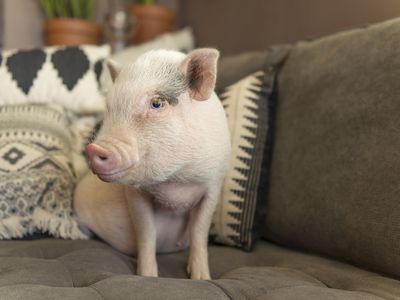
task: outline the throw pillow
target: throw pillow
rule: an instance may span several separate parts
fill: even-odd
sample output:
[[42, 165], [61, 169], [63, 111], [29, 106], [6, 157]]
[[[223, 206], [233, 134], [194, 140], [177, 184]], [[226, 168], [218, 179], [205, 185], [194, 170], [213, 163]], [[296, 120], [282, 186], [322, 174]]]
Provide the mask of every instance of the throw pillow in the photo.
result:
[[99, 89], [99, 81], [103, 67], [103, 60], [109, 57], [110, 50], [108, 46], [82, 46], [78, 47], [48, 47], [40, 49], [26, 50], [8, 50], [0, 53], [0, 91], [0, 105], [29, 103], [36, 102], [58, 103], [76, 112], [95, 112], [104, 110], [104, 98]]
[[0, 107], [0, 239], [19, 238], [37, 231], [46, 232], [56, 237], [76, 239], [88, 237], [79, 228], [73, 216], [72, 199], [74, 184], [74, 175], [70, 155], [70, 135], [67, 129], [69, 124], [67, 115], [60, 106], [25, 104]]
[[272, 67], [264, 71], [259, 71], [226, 88], [220, 97], [226, 112], [231, 135], [232, 151], [229, 169], [224, 183], [220, 201], [216, 210], [211, 228], [211, 239], [216, 242], [239, 247], [249, 251], [252, 249], [259, 236], [262, 217], [265, 212], [268, 174], [272, 140], [271, 135], [271, 128], [275, 102], [274, 92], [275, 72]]

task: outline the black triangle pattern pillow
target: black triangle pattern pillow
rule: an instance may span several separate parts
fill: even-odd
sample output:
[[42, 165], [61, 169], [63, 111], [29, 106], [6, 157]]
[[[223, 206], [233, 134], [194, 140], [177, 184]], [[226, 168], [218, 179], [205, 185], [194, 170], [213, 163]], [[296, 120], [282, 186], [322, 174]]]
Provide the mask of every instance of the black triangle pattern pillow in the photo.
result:
[[0, 55], [0, 91], [0, 105], [30, 103], [57, 103], [78, 113], [88, 113], [102, 111], [105, 106], [104, 97], [99, 88], [99, 79], [101, 74], [103, 61], [110, 56], [110, 46], [80, 46], [78, 47], [48, 47], [40, 49], [24, 50], [5, 50]]
[[259, 71], [226, 88], [220, 95], [221, 100], [226, 113], [231, 135], [232, 149], [230, 164], [224, 183], [219, 204], [215, 212], [210, 232], [211, 241], [228, 245], [236, 246], [248, 251], [252, 250], [256, 241], [260, 236], [263, 217], [265, 214], [270, 158], [272, 143], [272, 129], [274, 115], [275, 99], [274, 87], [275, 83], [275, 72], [273, 68], [269, 68], [265, 71]]

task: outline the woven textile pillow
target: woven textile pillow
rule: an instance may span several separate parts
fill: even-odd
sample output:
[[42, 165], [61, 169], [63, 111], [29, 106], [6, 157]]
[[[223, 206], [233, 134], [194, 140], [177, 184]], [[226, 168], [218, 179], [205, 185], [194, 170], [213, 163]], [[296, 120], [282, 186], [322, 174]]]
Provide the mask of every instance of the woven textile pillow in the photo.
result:
[[109, 46], [81, 46], [79, 47], [48, 47], [40, 49], [26, 50], [11, 50], [0, 52], [0, 59], [0, 105], [10, 104], [37, 103], [57, 103], [76, 112], [83, 113], [102, 111], [105, 107], [104, 98], [99, 89], [99, 81], [103, 68], [103, 60], [109, 57], [110, 51]]
[[272, 139], [271, 138], [271, 128], [274, 100], [274, 95], [273, 91], [275, 78], [275, 71], [271, 68], [266, 71], [259, 71], [226, 88], [224, 92], [220, 95], [228, 120], [232, 144], [232, 152], [230, 164], [223, 188], [221, 198], [215, 213], [211, 230], [211, 239], [216, 242], [239, 247], [249, 251], [252, 249], [260, 233], [259, 229], [261, 217], [265, 212], [267, 182]]
[[34, 232], [46, 232], [56, 237], [76, 239], [87, 237], [80, 230], [73, 216], [72, 203], [72, 197], [75, 177], [72, 166], [70, 155], [70, 135], [67, 129], [69, 124], [67, 114], [58, 106], [25, 104], [0, 107], [0, 239], [19, 238]]

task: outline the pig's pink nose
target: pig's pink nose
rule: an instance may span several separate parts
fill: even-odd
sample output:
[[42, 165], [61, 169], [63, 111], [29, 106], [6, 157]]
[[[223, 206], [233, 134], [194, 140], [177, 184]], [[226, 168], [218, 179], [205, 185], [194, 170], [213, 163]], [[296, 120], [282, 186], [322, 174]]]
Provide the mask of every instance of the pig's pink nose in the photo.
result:
[[116, 166], [116, 161], [115, 157], [112, 152], [98, 145], [92, 143], [86, 146], [86, 150], [90, 166], [93, 172], [103, 174], [112, 173]]

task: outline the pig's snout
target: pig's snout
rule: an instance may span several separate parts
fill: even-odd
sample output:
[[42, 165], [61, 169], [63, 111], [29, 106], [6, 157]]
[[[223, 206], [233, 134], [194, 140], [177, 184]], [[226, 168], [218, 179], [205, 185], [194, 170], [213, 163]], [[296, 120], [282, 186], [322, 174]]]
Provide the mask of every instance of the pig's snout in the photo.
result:
[[111, 151], [104, 148], [96, 144], [93, 143], [86, 146], [86, 151], [88, 158], [90, 167], [94, 173], [99, 174], [110, 174], [114, 172], [117, 166], [117, 161], [115, 155]]
[[95, 174], [102, 180], [108, 182], [112, 182], [117, 180], [125, 175], [129, 170], [135, 166], [139, 159], [137, 153], [133, 148], [128, 145], [122, 148], [121, 143], [115, 142], [110, 148], [106, 148], [97, 144], [93, 143], [86, 146], [86, 151], [89, 165], [94, 174]]

